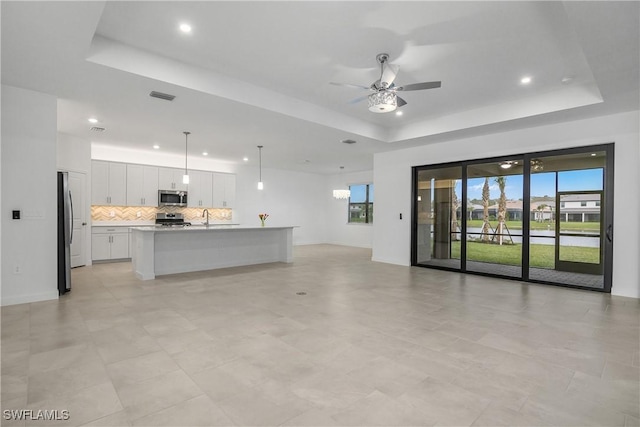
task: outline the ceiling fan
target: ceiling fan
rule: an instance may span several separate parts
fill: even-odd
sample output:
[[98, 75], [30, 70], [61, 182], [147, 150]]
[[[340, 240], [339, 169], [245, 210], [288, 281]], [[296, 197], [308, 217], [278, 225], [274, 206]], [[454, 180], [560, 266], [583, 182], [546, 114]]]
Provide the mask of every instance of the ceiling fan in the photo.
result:
[[368, 98], [369, 110], [373, 112], [380, 113], [390, 112], [407, 104], [406, 101], [398, 96], [396, 92], [432, 89], [441, 87], [441, 82], [439, 81], [417, 83], [400, 86], [396, 86], [394, 82], [396, 75], [399, 70], [398, 66], [388, 63], [389, 55], [385, 53], [381, 53], [376, 56], [376, 60], [380, 65], [381, 74], [379, 79], [375, 81], [369, 86], [330, 82], [330, 84], [339, 86], [354, 87], [371, 91], [373, 93], [353, 100], [348, 103], [355, 104]]

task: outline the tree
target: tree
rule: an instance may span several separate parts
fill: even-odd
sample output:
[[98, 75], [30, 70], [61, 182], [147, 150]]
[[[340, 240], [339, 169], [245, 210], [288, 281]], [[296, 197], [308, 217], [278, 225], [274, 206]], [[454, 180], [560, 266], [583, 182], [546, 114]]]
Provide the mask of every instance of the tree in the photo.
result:
[[505, 192], [506, 182], [506, 176], [495, 177], [495, 181], [498, 185], [500, 192], [500, 196], [498, 202], [498, 227], [497, 231], [499, 244], [502, 245], [503, 241], [503, 236], [505, 219], [506, 215], [506, 196]]
[[[456, 233], [458, 227], [457, 214], [457, 210], [459, 206], [459, 200], [456, 193], [456, 188], [457, 180], [451, 180], [451, 189], [452, 193], [451, 198], [452, 198], [451, 209], [451, 232]], [[455, 237], [455, 240], [458, 240], [457, 237]], [[456, 234], [451, 235], [456, 236]]]
[[490, 198], [489, 180], [486, 176], [482, 191], [483, 215], [482, 242], [489, 242], [489, 208], [488, 210]]
[[548, 207], [545, 203], [538, 205], [536, 209], [537, 209], [538, 213], [538, 219], [537, 217], [538, 222], [543, 222], [544, 220], [544, 218], [543, 211]]

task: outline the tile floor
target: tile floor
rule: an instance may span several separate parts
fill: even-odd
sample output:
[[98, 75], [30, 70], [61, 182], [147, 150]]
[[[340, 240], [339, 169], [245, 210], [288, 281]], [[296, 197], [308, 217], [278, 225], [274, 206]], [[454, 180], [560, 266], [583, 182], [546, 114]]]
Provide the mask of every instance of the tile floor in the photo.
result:
[[294, 264], [273, 264], [169, 276], [146, 282], [135, 280], [129, 263], [102, 264], [73, 270], [73, 292], [58, 301], [2, 307], [2, 409], [69, 410], [70, 420], [58, 422], [2, 420], [2, 425], [183, 426], [251, 425], [322, 426], [404, 425], [419, 426], [545, 426], [640, 426], [639, 335], [640, 301], [597, 293], [371, 262], [369, 250], [326, 245], [296, 247]]

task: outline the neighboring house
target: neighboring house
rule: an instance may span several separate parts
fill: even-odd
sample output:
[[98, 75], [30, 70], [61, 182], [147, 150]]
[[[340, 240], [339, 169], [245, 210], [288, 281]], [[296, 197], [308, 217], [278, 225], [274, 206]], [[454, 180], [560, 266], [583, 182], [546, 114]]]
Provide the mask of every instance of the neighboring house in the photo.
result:
[[570, 195], [561, 196], [560, 205], [560, 221], [571, 222], [599, 222], [601, 214], [601, 202], [599, 194], [572, 194]]

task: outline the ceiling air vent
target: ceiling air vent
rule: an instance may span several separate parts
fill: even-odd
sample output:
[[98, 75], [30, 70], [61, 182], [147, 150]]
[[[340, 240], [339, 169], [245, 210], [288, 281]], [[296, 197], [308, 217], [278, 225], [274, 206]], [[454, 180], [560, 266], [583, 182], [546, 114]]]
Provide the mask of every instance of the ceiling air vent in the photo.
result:
[[90, 130], [96, 132], [104, 132], [106, 129], [103, 127], [99, 127], [93, 126], [95, 127], [91, 127]]
[[342, 140], [341, 142], [347, 144], [355, 144], [356, 142], [355, 140], [349, 139], [344, 139], [346, 140]]
[[175, 96], [170, 94], [163, 93], [155, 91], [150, 92], [150, 94], [151, 97], [157, 98], [169, 101], [173, 101], [175, 98]]

